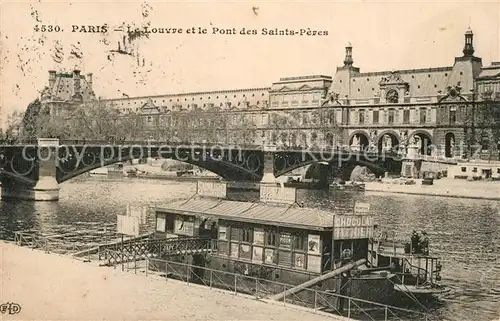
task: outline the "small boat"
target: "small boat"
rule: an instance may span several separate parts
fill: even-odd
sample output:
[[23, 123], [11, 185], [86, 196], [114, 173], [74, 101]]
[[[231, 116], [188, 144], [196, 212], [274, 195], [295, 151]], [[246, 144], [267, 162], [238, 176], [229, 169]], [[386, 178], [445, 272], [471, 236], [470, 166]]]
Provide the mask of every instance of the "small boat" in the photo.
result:
[[414, 231], [410, 240], [401, 242], [394, 239], [388, 239], [387, 234], [383, 232], [380, 237], [370, 239], [370, 246], [369, 264], [373, 266], [387, 266], [390, 271], [396, 275], [394, 287], [395, 291], [403, 295], [422, 297], [430, 297], [451, 291], [440, 283], [441, 279], [440, 273], [442, 268], [439, 258], [429, 254], [429, 241], [425, 232], [419, 233]]
[[331, 184], [330, 185], [330, 189], [335, 190], [355, 191], [364, 191], [365, 189], [365, 184], [361, 182], [351, 181], [348, 181], [344, 182], [335, 182]]

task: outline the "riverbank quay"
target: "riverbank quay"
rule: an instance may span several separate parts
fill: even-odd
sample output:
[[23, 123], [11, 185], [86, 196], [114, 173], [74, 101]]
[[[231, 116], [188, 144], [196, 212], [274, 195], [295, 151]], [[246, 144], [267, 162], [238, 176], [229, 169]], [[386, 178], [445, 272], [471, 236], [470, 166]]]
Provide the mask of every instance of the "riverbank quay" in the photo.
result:
[[434, 180], [433, 185], [422, 185], [422, 180], [416, 180], [415, 184], [411, 185], [405, 185], [402, 180], [394, 179], [383, 179], [382, 182], [369, 182], [365, 183], [365, 191], [376, 192], [397, 193], [404, 194], [449, 197], [456, 198], [473, 199], [500, 200], [500, 181], [471, 181], [449, 178], [442, 179]]
[[0, 294], [0, 302], [14, 302], [21, 306], [20, 314], [10, 315], [8, 319], [19, 320], [49, 319], [70, 320], [92, 319], [106, 320], [145, 319], [152, 320], [310, 320], [321, 321], [325, 320], [351, 321], [352, 319], [288, 305], [266, 303], [240, 294], [236, 295], [174, 280], [132, 273], [108, 267], [101, 267], [65, 256], [52, 254], [17, 246], [12, 243], [0, 241], [0, 249], [2, 290]]

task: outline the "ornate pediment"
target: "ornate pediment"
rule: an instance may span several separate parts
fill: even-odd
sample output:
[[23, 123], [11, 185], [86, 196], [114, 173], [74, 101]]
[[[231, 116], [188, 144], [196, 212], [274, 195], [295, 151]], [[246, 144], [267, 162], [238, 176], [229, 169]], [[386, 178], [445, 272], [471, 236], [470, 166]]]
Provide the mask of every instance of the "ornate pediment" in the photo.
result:
[[382, 86], [389, 85], [407, 85], [408, 83], [402, 79], [400, 73], [397, 71], [393, 71], [386, 77], [382, 77], [382, 78], [379, 84]]
[[301, 91], [311, 90], [312, 88], [312, 87], [306, 84], [302, 85], [302, 86], [297, 89]]
[[440, 102], [445, 100], [448, 101], [466, 101], [466, 100], [461, 94], [461, 89], [460, 82], [458, 82], [457, 85], [451, 86], [447, 86], [445, 96], [443, 97], [439, 100]]
[[339, 99], [339, 94], [334, 92], [331, 92], [327, 93], [325, 101], [322, 104], [322, 106], [331, 105], [341, 105], [341, 104], [338, 99]]
[[284, 86], [282, 87], [278, 90], [276, 91], [282, 92], [290, 91], [294, 90], [286, 86]]
[[161, 109], [157, 106], [154, 105], [152, 98], [149, 98], [147, 102], [142, 106], [140, 107], [140, 111], [143, 113], [160, 113], [161, 111]]

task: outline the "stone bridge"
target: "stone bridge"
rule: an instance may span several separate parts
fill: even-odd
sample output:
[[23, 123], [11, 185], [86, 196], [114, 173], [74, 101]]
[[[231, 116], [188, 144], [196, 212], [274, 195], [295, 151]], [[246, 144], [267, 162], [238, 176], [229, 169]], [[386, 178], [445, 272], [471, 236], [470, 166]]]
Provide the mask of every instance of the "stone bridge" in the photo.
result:
[[35, 200], [59, 200], [59, 184], [72, 178], [97, 168], [120, 162], [126, 162], [133, 159], [156, 158], [173, 159], [192, 164], [215, 173], [228, 181], [239, 181], [268, 182], [297, 168], [316, 163], [323, 164], [326, 171], [321, 172], [322, 178], [327, 180], [340, 175], [348, 177], [355, 166], [359, 164], [367, 166], [379, 176], [388, 171], [399, 171], [401, 162], [393, 155], [378, 155], [374, 153], [351, 152], [347, 150], [314, 148], [306, 150], [298, 148], [278, 149], [259, 146], [217, 146], [205, 144], [177, 144], [158, 142], [127, 142], [113, 143], [102, 141], [60, 141], [56, 139], [40, 139], [36, 141], [13, 144], [3, 143], [0, 147], [0, 174], [2, 185], [2, 198], [9, 198]]

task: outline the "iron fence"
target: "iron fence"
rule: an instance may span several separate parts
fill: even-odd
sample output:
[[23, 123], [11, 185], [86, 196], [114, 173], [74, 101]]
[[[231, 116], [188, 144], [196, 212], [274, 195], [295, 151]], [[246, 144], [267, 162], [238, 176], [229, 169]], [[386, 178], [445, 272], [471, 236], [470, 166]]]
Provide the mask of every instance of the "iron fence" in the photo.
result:
[[38, 249], [42, 250], [47, 253], [56, 253], [65, 254], [78, 251], [83, 249], [85, 245], [68, 242], [58, 239], [54, 236], [47, 236], [33, 232], [20, 231], [16, 231], [14, 234], [14, 240], [17, 245], [21, 246], [25, 246], [29, 247], [33, 249]]
[[322, 311], [360, 320], [386, 321], [393, 320], [429, 320], [425, 312], [411, 310], [361, 299], [345, 296], [337, 293], [311, 288], [303, 289], [296, 293], [286, 292], [296, 286], [246, 275], [222, 271], [194, 265], [153, 258], [146, 258], [145, 275], [153, 273], [169, 279], [175, 279], [188, 283], [194, 283], [209, 287], [211, 289], [216, 288], [231, 292], [235, 295], [240, 294], [250, 295], [258, 299], [265, 300], [269, 297], [281, 294], [280, 302], [284, 305], [291, 304], [310, 308], [316, 311]]

